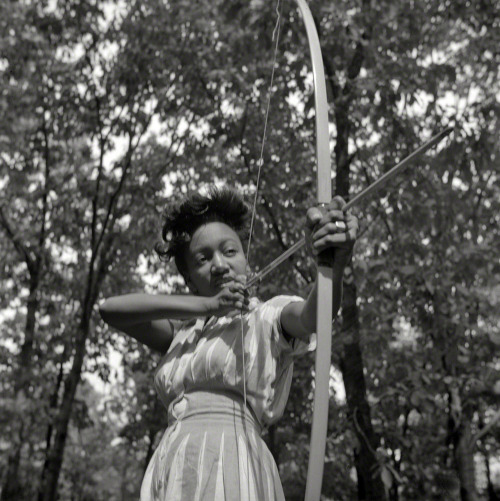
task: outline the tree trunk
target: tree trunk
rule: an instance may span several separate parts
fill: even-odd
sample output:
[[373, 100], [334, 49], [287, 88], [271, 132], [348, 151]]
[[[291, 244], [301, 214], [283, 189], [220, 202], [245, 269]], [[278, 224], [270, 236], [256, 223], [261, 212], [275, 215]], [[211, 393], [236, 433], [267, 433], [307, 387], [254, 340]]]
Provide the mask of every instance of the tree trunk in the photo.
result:
[[[359, 450], [355, 455], [355, 464], [358, 480], [358, 499], [373, 501], [386, 500], [386, 492], [381, 477], [381, 471], [375, 453], [378, 443], [372, 427], [369, 407], [366, 394], [366, 386], [364, 376], [364, 368], [359, 339], [360, 324], [357, 303], [357, 291], [355, 283], [344, 283], [344, 290], [342, 306], [342, 336], [346, 339], [340, 364], [345, 386], [347, 402], [353, 426], [360, 444]], [[336, 162], [336, 194], [348, 200], [350, 191], [350, 172], [351, 158], [349, 154], [349, 138], [351, 130], [351, 125], [349, 117], [349, 101], [352, 89], [347, 83], [342, 92], [336, 91], [335, 113], [337, 129], [337, 134], [335, 150]], [[350, 78], [354, 78], [359, 72], [362, 60], [362, 44], [358, 46], [349, 69]]]
[[[153, 450], [154, 442], [156, 435], [156, 431], [152, 428], [150, 428], [148, 435], [149, 442], [145, 457], [143, 467], [142, 476], [143, 478], [145, 474], [150, 461], [153, 454]], [[141, 481], [142, 483], [142, 478]]]
[[[54, 389], [49, 401], [49, 413], [51, 414], [57, 407], [60, 388], [63, 380], [64, 370], [64, 365], [65, 355], [67, 350], [65, 348], [62, 355], [59, 370]], [[53, 423], [49, 422], [47, 429], [46, 438], [46, 451], [50, 450], [52, 438]], [[45, 471], [42, 471], [42, 480], [45, 475]]]
[[276, 442], [276, 425], [274, 424], [268, 427], [268, 447], [277, 465], [278, 463], [279, 465], [279, 453]]
[[52, 447], [48, 450], [43, 469], [44, 474], [40, 491], [38, 496], [39, 501], [54, 501], [56, 497], [59, 476], [62, 464], [67, 432], [71, 415], [75, 395], [79, 383], [85, 355], [85, 346], [89, 331], [89, 319], [84, 317], [77, 333], [77, 339], [72, 367], [64, 383], [64, 391], [60, 407], [57, 415], [55, 419], [55, 435]]
[[344, 351], [342, 355], [340, 365], [343, 376], [348, 407], [353, 426], [360, 445], [358, 450], [355, 454], [355, 464], [358, 480], [358, 500], [376, 501], [386, 499], [386, 492], [380, 474], [380, 468], [375, 453], [378, 443], [372, 426], [369, 406], [367, 400], [362, 355], [359, 343], [359, 315], [356, 303], [356, 288], [354, 284], [344, 284], [344, 291], [342, 329], [342, 336], [347, 337], [348, 341], [344, 345]]
[[463, 408], [458, 388], [452, 387], [449, 392], [450, 404], [450, 431], [453, 448], [453, 452], [454, 462], [460, 485], [460, 495], [461, 501], [477, 501], [477, 495], [475, 477], [474, 452], [474, 446], [470, 424], [470, 418], [467, 414], [467, 410]]
[[121, 501], [126, 501], [127, 499], [127, 484], [128, 476], [127, 474], [128, 464], [126, 459], [124, 459], [121, 471], [120, 493], [120, 497]]
[[[36, 314], [39, 304], [37, 296], [40, 281], [38, 269], [33, 269], [30, 278], [30, 292], [27, 303], [27, 311], [24, 340], [19, 357], [19, 364], [14, 375], [14, 384], [13, 401], [17, 401], [22, 394], [27, 398], [27, 390], [31, 375], [31, 363], [36, 325]], [[20, 499], [22, 494], [22, 487], [19, 480], [19, 469], [22, 445], [24, 441], [25, 417], [19, 414], [14, 421], [13, 426], [12, 435], [14, 439], [9, 453], [7, 462], [5, 482], [1, 491], [1, 501], [14, 501]]]
[[[27, 399], [29, 392], [29, 385], [32, 375], [31, 365], [36, 329], [36, 316], [39, 306], [39, 291], [42, 275], [45, 268], [45, 262], [43, 256], [46, 237], [46, 218], [48, 211], [48, 203], [49, 183], [51, 166], [50, 159], [50, 151], [46, 124], [44, 120], [41, 130], [45, 137], [44, 149], [45, 157], [44, 188], [41, 200], [42, 204], [40, 215], [41, 224], [38, 233], [36, 245], [27, 245], [21, 240], [0, 208], [0, 224], [22, 259], [26, 264], [29, 275], [29, 294], [27, 302], [27, 311], [23, 342], [16, 371], [13, 375], [14, 385], [13, 400], [16, 401], [23, 394]], [[7, 462], [7, 475], [1, 493], [0, 501], [15, 500], [19, 499], [22, 490], [19, 480], [19, 471], [22, 446], [24, 442], [23, 432], [26, 428], [25, 423], [25, 416], [19, 415], [12, 433], [14, 440]]]
[[64, 383], [64, 390], [58, 413], [54, 421], [55, 436], [52, 444], [47, 453], [44, 463], [40, 489], [38, 497], [39, 501], [55, 501], [57, 493], [58, 481], [62, 464], [68, 428], [71, 416], [74, 399], [80, 379], [86, 352], [86, 343], [90, 330], [90, 320], [94, 306], [97, 300], [99, 290], [106, 273], [112, 254], [112, 239], [108, 239], [101, 249], [100, 258], [96, 258], [96, 252], [92, 255], [89, 267], [80, 323], [77, 332], [72, 367]]
[[487, 480], [487, 487], [488, 501], [500, 501], [500, 498], [495, 491], [495, 488], [491, 480], [491, 474], [490, 470], [489, 457], [485, 454], [484, 456], [486, 472]]
[[471, 434], [470, 423], [468, 420], [461, 423], [455, 433], [453, 442], [454, 446], [454, 457], [457, 471], [460, 483], [460, 491], [461, 501], [477, 501], [477, 495], [475, 481], [475, 470], [473, 450], [471, 439]]
[[22, 443], [16, 443], [9, 454], [8, 459], [5, 482], [1, 495], [1, 501], [14, 501], [20, 499], [22, 496], [22, 489], [19, 480], [18, 471], [19, 473], [20, 456]]

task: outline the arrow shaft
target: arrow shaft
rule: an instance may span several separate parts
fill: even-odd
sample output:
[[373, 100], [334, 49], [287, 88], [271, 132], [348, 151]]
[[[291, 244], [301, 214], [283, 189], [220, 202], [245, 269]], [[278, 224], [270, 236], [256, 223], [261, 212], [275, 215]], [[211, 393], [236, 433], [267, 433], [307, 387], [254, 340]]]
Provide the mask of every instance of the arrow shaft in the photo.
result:
[[[452, 132], [453, 128], [447, 128], [433, 137], [427, 142], [402, 160], [369, 186], [359, 193], [344, 206], [343, 211], [346, 211], [358, 204], [363, 200], [374, 193], [379, 190], [391, 180], [395, 176], [410, 164], [410, 162], [427, 151], [438, 143]], [[252, 287], [284, 261], [290, 257], [305, 245], [305, 238], [303, 238], [291, 247], [266, 266], [247, 282], [246, 288]]]

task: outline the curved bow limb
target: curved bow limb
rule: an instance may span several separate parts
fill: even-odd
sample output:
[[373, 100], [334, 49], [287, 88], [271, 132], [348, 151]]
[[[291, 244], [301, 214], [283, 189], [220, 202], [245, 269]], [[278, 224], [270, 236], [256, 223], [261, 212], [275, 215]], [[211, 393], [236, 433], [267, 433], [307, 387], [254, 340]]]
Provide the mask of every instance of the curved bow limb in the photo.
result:
[[[318, 262], [317, 337], [315, 372], [315, 385], [313, 417], [305, 497], [305, 501], [319, 501], [321, 493], [327, 432], [329, 397], [329, 386], [331, 359], [332, 303], [332, 280], [333, 274], [331, 264], [319, 258]], [[310, 10], [305, 0], [295, 0], [301, 13], [306, 29], [310, 51], [314, 81], [316, 137], [317, 177], [318, 192], [317, 199], [319, 205], [327, 205], [332, 198], [328, 116], [328, 106], [323, 62], [319, 40], [315, 24]]]

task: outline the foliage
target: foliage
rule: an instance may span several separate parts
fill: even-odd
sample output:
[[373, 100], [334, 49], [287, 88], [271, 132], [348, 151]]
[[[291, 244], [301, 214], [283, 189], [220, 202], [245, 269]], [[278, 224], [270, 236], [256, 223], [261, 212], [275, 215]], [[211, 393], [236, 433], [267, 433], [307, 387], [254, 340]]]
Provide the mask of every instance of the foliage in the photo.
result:
[[[167, 292], [183, 290], [170, 265], [156, 261], [153, 250], [164, 204], [191, 188], [215, 181], [230, 183], [250, 195], [255, 184], [272, 58], [275, 6], [268, 2], [187, 1], [145, 2], [10, 2], [0, 5], [0, 249], [2, 257], [0, 268], [0, 470], [13, 464], [8, 452], [19, 445], [20, 500], [36, 497], [66, 384], [77, 359], [82, 322], [88, 319], [81, 381], [73, 398], [58, 492], [61, 499], [136, 499], [145, 465], [166, 424], [150, 380], [157, 357], [104, 326], [96, 316], [97, 299], [132, 290]], [[337, 189], [346, 185], [343, 167], [347, 167], [349, 194], [359, 191], [443, 126], [454, 125], [453, 138], [420, 160], [381, 194], [358, 209], [363, 226], [346, 282], [357, 286], [363, 366], [373, 427], [380, 446], [374, 452], [389, 499], [487, 499], [498, 487], [499, 371], [499, 143], [499, 10], [494, 2], [440, 2], [428, 0], [388, 2], [310, 1], [320, 32], [328, 81]], [[257, 269], [301, 237], [304, 210], [315, 201], [314, 132], [308, 56], [299, 13], [288, 3], [284, 5], [251, 263]], [[312, 356], [296, 363], [294, 383], [284, 418], [265, 436], [280, 468], [288, 500], [303, 496], [312, 405]], [[362, 445], [359, 424], [341, 394], [331, 400], [324, 496], [335, 499], [353, 499], [357, 495], [356, 458]], [[263, 299], [280, 292], [305, 293], [315, 267], [305, 254], [299, 254], [272, 274], [257, 290]], [[339, 322], [334, 328], [334, 360], [339, 366], [349, 340]], [[27, 345], [30, 311], [36, 319], [28, 366], [21, 360]], [[98, 392], [89, 384], [97, 378], [105, 384]], [[20, 369], [30, 384], [19, 386]], [[459, 489], [473, 485], [470, 496]]]

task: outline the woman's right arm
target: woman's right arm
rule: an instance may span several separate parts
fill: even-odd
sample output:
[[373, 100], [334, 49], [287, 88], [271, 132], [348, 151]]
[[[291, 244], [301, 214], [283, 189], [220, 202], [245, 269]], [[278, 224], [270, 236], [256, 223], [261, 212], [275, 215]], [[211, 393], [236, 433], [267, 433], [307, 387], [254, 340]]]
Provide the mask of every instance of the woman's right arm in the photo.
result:
[[137, 293], [108, 298], [102, 303], [99, 310], [103, 320], [111, 326], [131, 336], [140, 342], [155, 350], [165, 353], [172, 342], [174, 330], [171, 320], [178, 319], [196, 318], [206, 316], [209, 310], [209, 304], [206, 298], [200, 296], [180, 295], [154, 295]]

